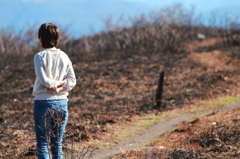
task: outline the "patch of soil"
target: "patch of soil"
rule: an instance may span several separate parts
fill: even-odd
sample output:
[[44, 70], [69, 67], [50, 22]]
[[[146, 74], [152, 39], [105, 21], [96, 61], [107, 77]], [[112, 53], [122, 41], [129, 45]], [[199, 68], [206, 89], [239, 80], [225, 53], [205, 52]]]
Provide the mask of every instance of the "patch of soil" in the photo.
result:
[[234, 70], [236, 69], [234, 65], [231, 62], [231, 60], [235, 60], [226, 55], [223, 51], [215, 50], [214, 51], [198, 53], [196, 52], [191, 52], [188, 57], [194, 61], [194, 62], [199, 63], [200, 63], [205, 66], [205, 67], [214, 69], [214, 71], [230, 70]]
[[[193, 120], [184, 123], [170, 133], [156, 139], [151, 142], [147, 145], [141, 148], [132, 150], [127, 149], [128, 151], [124, 152], [124, 151], [113, 157], [108, 157], [113, 159], [132, 158], [139, 159], [143, 158], [162, 159], [167, 158], [171, 159], [180, 158], [222, 158], [220, 159], [229, 158], [239, 158], [240, 138], [239, 122], [240, 120], [239, 115], [240, 113], [239, 102], [227, 107], [225, 107], [225, 111], [214, 111], [202, 117], [198, 117]], [[140, 137], [139, 140], [143, 140]], [[164, 126], [161, 128], [164, 129]], [[161, 135], [160, 133], [157, 135]], [[234, 108], [231, 110], [229, 109]]]
[[[208, 47], [208, 44], [218, 43], [218, 39], [207, 39], [203, 41], [191, 43], [191, 49], [178, 53], [156, 52], [142, 52], [138, 50], [128, 50], [116, 52], [109, 52], [108, 60], [107, 58], [96, 53], [91, 55], [98, 58], [81, 57], [85, 59], [80, 59], [70, 56], [73, 62], [77, 80], [77, 86], [70, 92], [69, 99], [69, 119], [67, 127], [66, 139], [66, 143], [87, 144], [113, 142], [117, 135], [114, 130], [117, 125], [131, 122], [135, 117], [160, 112], [152, 108], [155, 104], [155, 96], [157, 85], [158, 77], [161, 70], [165, 71], [165, 78], [164, 91], [162, 103], [162, 110], [178, 108], [197, 100], [202, 100], [214, 98], [227, 95], [234, 96], [238, 95], [240, 90], [237, 86], [239, 82], [240, 70], [240, 62], [236, 52], [240, 49], [230, 47], [223, 50], [213, 51], [209, 53], [192, 51], [199, 47]], [[33, 66], [33, 55], [20, 56], [18, 57], [9, 54], [5, 56], [3, 61], [0, 58], [1, 67], [0, 81], [5, 81], [0, 83], [0, 129], [1, 135], [0, 156], [10, 158], [17, 157], [21, 157], [28, 153], [35, 145], [35, 140], [33, 120], [33, 99], [31, 93], [35, 77]], [[208, 61], [208, 53], [212, 62]]]
[[[193, 114], [189, 113], [187, 114], [182, 114], [175, 118], [162, 121], [155, 125], [151, 127], [146, 131], [140, 132], [136, 134], [133, 138], [126, 139], [117, 145], [99, 152], [95, 152], [91, 159], [117, 159], [126, 158], [130, 157], [138, 159], [143, 158], [147, 158], [147, 153], [153, 157], [151, 158], [159, 158], [160, 159], [164, 149], [169, 152], [169, 156], [174, 155], [183, 156], [177, 154], [177, 152], [183, 150], [185, 157], [187, 156], [185, 152], [187, 149], [185, 144], [189, 144], [193, 141], [198, 141], [200, 145], [215, 142], [216, 139], [207, 138], [205, 143], [205, 138], [201, 140], [201, 137], [196, 136], [197, 133], [193, 133], [199, 130], [199, 135], [205, 129], [209, 129], [211, 132], [211, 124], [214, 122], [223, 125], [221, 121], [231, 116], [231, 118], [223, 122], [230, 125], [231, 128], [231, 124], [229, 121], [233, 122], [233, 125], [235, 120], [236, 122], [240, 121], [239, 117], [240, 111], [239, 106], [240, 102], [237, 103], [233, 103], [213, 110], [203, 111], [198, 112], [198, 114]], [[210, 115], [213, 120], [211, 121], [204, 121], [207, 116], [207, 119]], [[169, 134], [159, 138], [159, 136], [162, 136], [171, 130], [174, 130]], [[216, 115], [218, 111], [224, 112], [220, 116]], [[212, 134], [208, 131], [205, 135], [206, 137]], [[239, 132], [234, 132], [239, 137], [240, 130], [236, 129]], [[191, 149], [194, 153], [197, 150]], [[203, 115], [208, 114], [203, 117], [198, 117]], [[179, 142], [181, 142], [180, 144], [174, 145]], [[219, 133], [223, 130], [219, 129]], [[235, 147], [238, 145], [230, 145]], [[150, 148], [150, 152], [144, 152], [149, 150]], [[214, 114], [217, 116], [213, 118]], [[196, 128], [192, 127], [198, 125]], [[219, 128], [222, 126], [218, 125]], [[190, 122], [185, 122], [191, 120]], [[226, 146], [231, 146], [227, 144]], [[174, 158], [179, 158], [178, 156]], [[167, 154], [166, 152], [163, 153]], [[234, 137], [237, 138], [237, 136]]]

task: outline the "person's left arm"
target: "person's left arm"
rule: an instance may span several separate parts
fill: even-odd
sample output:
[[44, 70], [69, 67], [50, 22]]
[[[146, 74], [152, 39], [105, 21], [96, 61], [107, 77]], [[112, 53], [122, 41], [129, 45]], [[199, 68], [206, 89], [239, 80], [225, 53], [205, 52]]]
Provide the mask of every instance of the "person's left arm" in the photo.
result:
[[56, 88], [51, 88], [51, 86], [48, 90], [52, 93], [58, 93], [72, 90], [72, 89], [76, 84], [76, 79], [74, 70], [71, 61], [69, 64], [69, 68], [65, 79], [63, 81], [64, 83], [60, 86]]

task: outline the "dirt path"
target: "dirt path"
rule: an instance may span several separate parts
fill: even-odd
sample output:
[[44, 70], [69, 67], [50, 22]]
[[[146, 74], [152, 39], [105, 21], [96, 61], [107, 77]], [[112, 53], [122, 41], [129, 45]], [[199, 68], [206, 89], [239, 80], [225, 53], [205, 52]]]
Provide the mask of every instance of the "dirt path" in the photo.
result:
[[129, 150], [137, 148], [143, 146], [147, 144], [152, 140], [175, 128], [179, 125], [184, 121], [192, 119], [195, 117], [210, 113], [214, 110], [228, 111], [229, 110], [240, 107], [240, 102], [236, 102], [225, 106], [210, 110], [198, 112], [197, 114], [190, 113], [181, 115], [175, 118], [169, 120], [165, 120], [161, 121], [157, 124], [151, 127], [146, 131], [141, 132], [137, 133], [134, 137], [121, 142], [117, 145], [102, 151], [98, 151], [94, 152], [94, 155], [90, 158], [93, 159], [106, 159], [116, 154]]

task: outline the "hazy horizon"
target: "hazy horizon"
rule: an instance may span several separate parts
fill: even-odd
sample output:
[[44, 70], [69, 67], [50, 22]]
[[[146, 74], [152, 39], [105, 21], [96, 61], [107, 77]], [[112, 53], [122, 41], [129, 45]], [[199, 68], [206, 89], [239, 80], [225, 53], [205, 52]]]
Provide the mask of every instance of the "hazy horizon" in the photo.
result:
[[0, 7], [1, 11], [0, 16], [1, 19], [0, 24], [0, 28], [12, 28], [18, 30], [26, 29], [30, 26], [36, 26], [36, 27], [45, 22], [53, 22], [63, 27], [67, 27], [70, 34], [76, 37], [87, 35], [90, 33], [98, 33], [104, 29], [104, 25], [103, 21], [108, 17], [112, 17], [112, 19], [116, 21], [122, 14], [126, 19], [129, 17], [139, 16], [142, 14], [148, 15], [151, 11], [158, 11], [162, 8], [176, 4], [182, 4], [184, 8], [189, 9], [193, 6], [195, 14], [201, 14], [203, 18], [208, 18], [213, 12], [220, 16], [229, 15], [240, 16], [240, 1], [236, 0], [229, 1], [223, 0], [213, 0], [210, 2], [206, 0], [167, 0], [169, 1], [161, 0], [76, 0], [62, 1], [60, 2], [56, 0], [14, 0], [8, 1], [4, 0], [0, 0]]

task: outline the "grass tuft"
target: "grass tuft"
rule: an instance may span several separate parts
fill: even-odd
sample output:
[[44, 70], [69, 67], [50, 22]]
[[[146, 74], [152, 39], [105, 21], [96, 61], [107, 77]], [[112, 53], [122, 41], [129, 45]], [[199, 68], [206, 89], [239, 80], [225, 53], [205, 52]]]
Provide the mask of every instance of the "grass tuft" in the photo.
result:
[[194, 103], [195, 106], [190, 109], [190, 113], [191, 112], [196, 114], [198, 111], [207, 110], [213, 109], [218, 107], [225, 106], [225, 105], [239, 101], [240, 101], [240, 98], [238, 97], [227, 96], [225, 97], [221, 97], [213, 100], [205, 101], [199, 101]]

